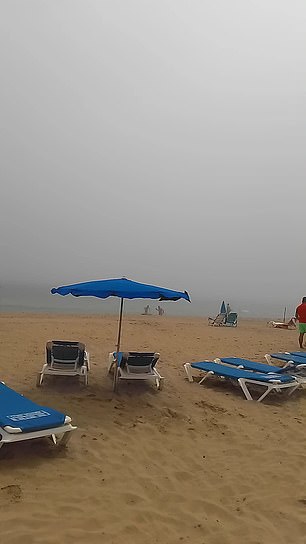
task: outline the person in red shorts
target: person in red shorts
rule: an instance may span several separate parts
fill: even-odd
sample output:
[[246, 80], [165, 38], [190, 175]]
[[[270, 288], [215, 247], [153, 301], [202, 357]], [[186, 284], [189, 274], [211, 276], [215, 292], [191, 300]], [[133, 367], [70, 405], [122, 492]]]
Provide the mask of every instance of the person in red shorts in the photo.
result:
[[295, 317], [299, 322], [299, 343], [301, 350], [303, 347], [303, 343], [304, 335], [306, 332], [306, 296], [302, 298], [302, 302], [296, 309]]

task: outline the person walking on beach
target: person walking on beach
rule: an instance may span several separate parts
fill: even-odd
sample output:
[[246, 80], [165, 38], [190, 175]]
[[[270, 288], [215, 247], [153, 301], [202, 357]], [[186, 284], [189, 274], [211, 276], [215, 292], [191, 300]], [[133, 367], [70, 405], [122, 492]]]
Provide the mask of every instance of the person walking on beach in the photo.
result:
[[306, 332], [306, 297], [305, 295], [302, 299], [302, 303], [296, 308], [295, 318], [299, 321], [299, 343], [301, 350], [303, 347], [303, 343], [304, 335]]

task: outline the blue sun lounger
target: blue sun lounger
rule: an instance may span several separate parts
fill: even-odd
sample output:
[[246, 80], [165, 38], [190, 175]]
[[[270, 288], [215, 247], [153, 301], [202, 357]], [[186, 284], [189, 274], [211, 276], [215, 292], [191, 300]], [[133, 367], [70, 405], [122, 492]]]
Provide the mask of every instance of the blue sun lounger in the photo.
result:
[[306, 385], [306, 377], [301, 376], [299, 373], [301, 369], [298, 367], [293, 368], [290, 364], [285, 366], [281, 367], [275, 365], [258, 362], [250, 361], [251, 360], [235, 357], [230, 357], [228, 358], [216, 358], [215, 361], [217, 363], [222, 363], [243, 369], [257, 372], [261, 372], [269, 374], [281, 374], [290, 372], [291, 374], [294, 373], [295, 377], [301, 384]]
[[219, 363], [223, 363], [244, 369], [257, 372], [264, 373], [269, 373], [280, 374], [288, 371], [290, 367], [279, 367], [275, 365], [271, 365], [263, 363], [248, 360], [243, 358], [235, 357], [229, 357], [227, 358], [216, 358], [214, 362]]
[[205, 376], [199, 382], [201, 385], [210, 375], [215, 375], [222, 378], [226, 378], [237, 382], [241, 388], [247, 400], [256, 400], [252, 397], [248, 385], [260, 386], [265, 388], [264, 393], [257, 399], [257, 403], [261, 401], [273, 390], [278, 392], [282, 389], [286, 388], [290, 389], [289, 394], [293, 393], [301, 384], [294, 376], [273, 373], [269, 374], [248, 371], [243, 369], [230, 367], [230, 366], [210, 361], [191, 363], [185, 363], [184, 366], [189, 382], [193, 382], [192, 369], [199, 370], [205, 372]]
[[290, 352], [290, 354], [295, 356], [300, 357], [306, 358], [306, 352], [303, 352], [300, 351], [296, 352]]
[[269, 364], [272, 364], [272, 359], [276, 359], [287, 363], [284, 368], [289, 367], [301, 370], [306, 368], [306, 361], [305, 357], [294, 355], [293, 353], [285, 352], [278, 352], [280, 353], [266, 354], [265, 357], [266, 359]]
[[71, 418], [53, 409], [38, 405], [12, 389], [8, 387], [2, 382], [0, 382], [0, 448], [7, 443], [17, 442], [37, 438], [50, 437], [56, 445], [58, 437], [59, 439], [59, 445], [65, 445], [71, 436], [70, 431], [77, 429], [71, 423]]

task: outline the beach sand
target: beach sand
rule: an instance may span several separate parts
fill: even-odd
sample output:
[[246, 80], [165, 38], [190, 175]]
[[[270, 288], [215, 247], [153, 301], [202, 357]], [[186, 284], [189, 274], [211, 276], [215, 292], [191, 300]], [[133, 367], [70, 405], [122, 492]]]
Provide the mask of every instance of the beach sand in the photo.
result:
[[[237, 387], [211, 381], [202, 386], [186, 381], [183, 363], [224, 356], [243, 356], [260, 361], [266, 352], [298, 349], [297, 332], [268, 328], [265, 321], [240, 321], [237, 328], [215, 328], [207, 326], [207, 319], [147, 316], [124, 316], [122, 350], [160, 351], [159, 370], [165, 378], [163, 390], [159, 392], [151, 385], [122, 383], [118, 394], [113, 395], [111, 381], [107, 374], [108, 353], [114, 349], [117, 330], [117, 316], [77, 316], [36, 314], [0, 315], [1, 379], [19, 392], [37, 402], [69, 414], [78, 427], [65, 450], [59, 451], [46, 439], [4, 446], [0, 453], [0, 504], [1, 542], [8, 544], [53, 544], [57, 543], [116, 544], [275, 544], [306, 543], [305, 428], [306, 391], [297, 392], [288, 398], [286, 394], [272, 396], [262, 403], [247, 402]], [[42, 388], [35, 388], [36, 376], [44, 360], [46, 341], [53, 339], [79, 340], [85, 343], [91, 358], [92, 368], [87, 389], [73, 379], [47, 378]]]

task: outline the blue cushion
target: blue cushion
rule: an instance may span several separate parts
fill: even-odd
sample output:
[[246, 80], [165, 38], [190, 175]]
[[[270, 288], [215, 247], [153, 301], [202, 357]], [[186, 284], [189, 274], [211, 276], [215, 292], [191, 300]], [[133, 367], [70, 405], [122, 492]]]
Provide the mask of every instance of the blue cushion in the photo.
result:
[[306, 364], [305, 359], [305, 357], [297, 356], [291, 353], [273, 353], [275, 354], [271, 354], [271, 357], [280, 360], [288, 362], [291, 361], [296, 365], [302, 364]]
[[298, 357], [300, 356], [301, 357], [306, 358], [306, 352], [290, 352], [290, 354]]
[[280, 381], [282, 383], [289, 383], [295, 381], [294, 377], [290, 375], [276, 374], [267, 374], [247, 371], [242, 369], [234, 368], [224, 365], [212, 362], [199, 362], [197, 363], [191, 363], [191, 366], [200, 370], [207, 371], [205, 372], [211, 371], [218, 375], [238, 380], [240, 378], [244, 378], [250, 380], [256, 380], [260, 382], [268, 382], [276, 380]]
[[65, 418], [66, 416], [55, 410], [41, 406], [31, 401], [8, 387], [4, 384], [0, 382], [0, 427], [10, 426], [12, 427], [19, 428], [24, 432], [30, 432], [61, 426], [64, 424]]
[[289, 370], [282, 367], [273, 366], [263, 363], [250, 361], [246, 359], [235, 357], [228, 358], [219, 358], [223, 362], [235, 366], [242, 366], [246, 369], [258, 372], [269, 373], [281, 373]]

